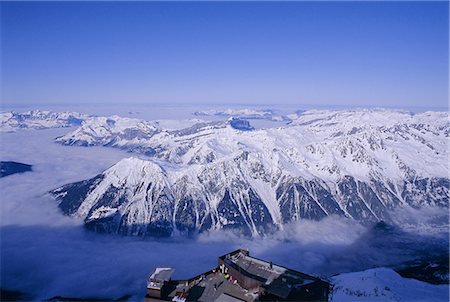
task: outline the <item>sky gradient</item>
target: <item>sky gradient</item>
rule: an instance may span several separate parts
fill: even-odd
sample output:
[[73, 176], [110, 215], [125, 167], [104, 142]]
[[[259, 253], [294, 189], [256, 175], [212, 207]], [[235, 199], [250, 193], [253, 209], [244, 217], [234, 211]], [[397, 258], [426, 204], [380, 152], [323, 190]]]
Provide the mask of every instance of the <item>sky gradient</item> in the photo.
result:
[[402, 107], [448, 107], [449, 6], [447, 2], [379, 2], [194, 2], [1, 2], [1, 45], [2, 104], [21, 104], [128, 103], [151, 104], [179, 103], [214, 104], [300, 104]]

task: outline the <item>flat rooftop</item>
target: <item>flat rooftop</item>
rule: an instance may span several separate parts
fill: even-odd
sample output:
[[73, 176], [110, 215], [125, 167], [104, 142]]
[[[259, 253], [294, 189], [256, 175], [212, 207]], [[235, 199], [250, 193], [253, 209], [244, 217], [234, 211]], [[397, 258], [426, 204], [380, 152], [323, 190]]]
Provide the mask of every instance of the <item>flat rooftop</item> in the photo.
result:
[[237, 270], [242, 274], [256, 280], [260, 281], [267, 291], [283, 298], [287, 297], [293, 288], [297, 288], [320, 280], [320, 279], [287, 268], [249, 256], [247, 252], [243, 251], [236, 251], [236, 252], [220, 257], [226, 264]]
[[203, 277], [200, 276], [198, 280], [192, 281], [187, 285], [188, 281], [180, 281], [168, 296], [173, 297], [179, 293], [186, 293], [188, 297], [187, 301], [199, 301], [203, 302], [222, 301], [246, 301], [251, 302], [256, 299], [257, 295], [243, 288], [236, 284], [225, 279], [225, 275], [217, 271], [208, 274]]

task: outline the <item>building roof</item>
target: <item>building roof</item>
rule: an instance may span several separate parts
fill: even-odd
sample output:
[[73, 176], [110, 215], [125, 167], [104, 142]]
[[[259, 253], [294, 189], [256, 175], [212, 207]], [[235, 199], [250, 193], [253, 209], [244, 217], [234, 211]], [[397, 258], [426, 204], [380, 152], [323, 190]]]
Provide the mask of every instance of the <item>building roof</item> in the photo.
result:
[[192, 301], [208, 302], [217, 301], [234, 301], [232, 302], [241, 301], [254, 301], [256, 297], [255, 294], [225, 279], [225, 275], [217, 271], [218, 272], [210, 272], [202, 276], [198, 276], [198, 279], [194, 280], [192, 279], [188, 281], [179, 281], [173, 290], [169, 295], [169, 297], [174, 297], [177, 292], [185, 292], [187, 295], [187, 300]]
[[161, 281], [168, 281], [170, 280], [172, 275], [175, 271], [175, 269], [171, 268], [156, 268], [154, 272], [150, 275], [149, 279], [153, 279]]
[[239, 302], [246, 301], [232, 296], [226, 293], [222, 293], [215, 301], [216, 302]]
[[242, 274], [253, 279], [261, 282], [263, 287], [270, 293], [282, 298], [286, 298], [290, 293], [292, 289], [306, 285], [320, 280], [320, 279], [287, 268], [256, 258], [249, 256], [248, 251], [242, 250], [238, 250], [231, 253], [220, 257], [226, 264], [237, 270]]
[[264, 287], [267, 291], [268, 293], [284, 298], [284, 299], [288, 297], [292, 289], [292, 286], [285, 282], [283, 282], [279, 279], [277, 279], [267, 285], [264, 285]]

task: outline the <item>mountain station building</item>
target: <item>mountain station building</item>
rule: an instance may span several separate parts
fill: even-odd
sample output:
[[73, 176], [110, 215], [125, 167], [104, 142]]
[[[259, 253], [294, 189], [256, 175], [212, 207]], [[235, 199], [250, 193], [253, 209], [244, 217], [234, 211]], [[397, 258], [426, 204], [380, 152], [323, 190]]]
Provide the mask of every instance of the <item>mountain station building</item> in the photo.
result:
[[239, 249], [218, 258], [218, 267], [188, 280], [171, 280], [174, 269], [170, 268], [158, 268], [150, 275], [147, 286], [146, 302], [161, 301], [174, 301], [178, 302], [197, 301], [209, 302], [272, 301], [328, 301], [330, 287], [329, 283], [318, 278], [268, 262], [250, 256], [248, 250]]

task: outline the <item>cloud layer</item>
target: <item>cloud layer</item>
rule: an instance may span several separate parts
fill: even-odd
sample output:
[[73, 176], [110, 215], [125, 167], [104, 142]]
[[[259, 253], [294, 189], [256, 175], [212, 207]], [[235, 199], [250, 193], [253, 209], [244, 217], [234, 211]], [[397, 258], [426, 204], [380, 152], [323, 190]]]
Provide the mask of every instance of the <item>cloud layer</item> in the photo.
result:
[[168, 266], [176, 268], [175, 278], [188, 278], [207, 270], [216, 265], [217, 257], [231, 250], [242, 247], [250, 249], [251, 254], [300, 271], [324, 276], [379, 266], [395, 266], [414, 259], [448, 254], [448, 213], [431, 208], [421, 210], [397, 209], [396, 218], [407, 228], [380, 226], [373, 228], [366, 228], [352, 221], [336, 217], [328, 217], [319, 222], [303, 221], [286, 226], [284, 230], [263, 238], [241, 238], [226, 232], [203, 234], [196, 238], [174, 238], [161, 240], [133, 238], [94, 234], [84, 230], [81, 221], [64, 216], [59, 212], [55, 202], [46, 192], [63, 184], [92, 177], [130, 154], [107, 148], [66, 147], [53, 143], [54, 137], [64, 134], [68, 129], [53, 129], [38, 131], [20, 131], [15, 134], [1, 134], [2, 145], [0, 156], [1, 160], [11, 160], [32, 164], [34, 172], [3, 177], [0, 181], [2, 195], [1, 212], [1, 288], [23, 291], [38, 299], [50, 298], [57, 295], [68, 297], [114, 298], [129, 294], [139, 300], [144, 294], [147, 275], [156, 266]]

